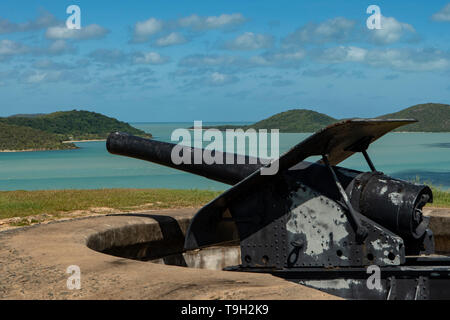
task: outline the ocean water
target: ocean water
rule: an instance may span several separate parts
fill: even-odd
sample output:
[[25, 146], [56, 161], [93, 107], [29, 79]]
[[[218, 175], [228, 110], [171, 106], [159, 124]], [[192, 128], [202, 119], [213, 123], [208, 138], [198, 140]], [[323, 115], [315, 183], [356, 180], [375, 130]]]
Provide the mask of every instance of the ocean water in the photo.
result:
[[[76, 144], [81, 148], [76, 150], [12, 153], [0, 153], [0, 190], [76, 189], [121, 188], [163, 188], [225, 190], [229, 186], [197, 176], [144, 161], [112, 155], [106, 151], [105, 142], [85, 142]], [[450, 133], [390, 133], [371, 145], [369, 153], [377, 169], [395, 177], [403, 179], [419, 179], [425, 182], [430, 182], [445, 189], [450, 189]], [[194, 123], [133, 123], [134, 126], [153, 134], [155, 139], [170, 142], [173, 129], [191, 127]], [[310, 135], [308, 134], [291, 134], [280, 134], [280, 151], [284, 152]], [[367, 165], [362, 156], [357, 154], [340, 164], [350, 168], [367, 171]], [[204, 123], [204, 125], [214, 125], [219, 123]]]

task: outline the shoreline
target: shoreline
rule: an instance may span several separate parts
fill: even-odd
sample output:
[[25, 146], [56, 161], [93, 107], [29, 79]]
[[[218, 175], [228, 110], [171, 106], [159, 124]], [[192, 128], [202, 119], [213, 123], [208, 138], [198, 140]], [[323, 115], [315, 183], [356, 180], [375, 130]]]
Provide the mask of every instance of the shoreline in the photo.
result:
[[[74, 148], [56, 149], [48, 149], [44, 148], [40, 149], [29, 149], [15, 150], [3, 149], [5, 150], [0, 150], [0, 153], [13, 153], [30, 152], [49, 151], [56, 151], [71, 150], [75, 150], [80, 148], [78, 147]], [[66, 144], [73, 143], [92, 142], [103, 142], [107, 140], [105, 139], [93, 139], [91, 140], [82, 140], [66, 141], [62, 141], [62, 143]]]
[[[0, 153], [15, 153], [28, 152], [51, 151], [74, 150], [79, 149], [79, 147], [74, 148], [62, 149], [33, 149], [13, 150], [5, 149], [0, 151]], [[73, 140], [61, 141], [65, 144], [73, 143], [96, 142], [106, 142], [108, 139], [87, 139], [85, 140]], [[400, 133], [402, 134], [407, 133], [432, 133], [436, 134], [445, 133], [450, 133], [450, 132], [432, 132], [400, 131], [394, 131], [389, 133]], [[221, 131], [226, 131], [218, 128], [210, 127], [202, 127], [202, 131], [211, 129]], [[313, 134], [313, 132], [279, 132], [282, 133], [291, 133], [297, 134], [301, 133], [306, 134]], [[190, 127], [186, 129], [192, 132], [195, 128]], [[235, 129], [242, 129], [240, 128], [232, 128]]]
[[94, 139], [90, 140], [74, 140], [66, 141], [62, 141], [62, 143], [71, 143], [88, 142], [100, 142], [108, 140], [106, 139]]
[[14, 153], [31, 152], [48, 151], [59, 151], [70, 150], [74, 150], [79, 149], [78, 147], [76, 148], [58, 149], [32, 149], [14, 150], [10, 150], [6, 149], [4, 150], [0, 150], [0, 153]]

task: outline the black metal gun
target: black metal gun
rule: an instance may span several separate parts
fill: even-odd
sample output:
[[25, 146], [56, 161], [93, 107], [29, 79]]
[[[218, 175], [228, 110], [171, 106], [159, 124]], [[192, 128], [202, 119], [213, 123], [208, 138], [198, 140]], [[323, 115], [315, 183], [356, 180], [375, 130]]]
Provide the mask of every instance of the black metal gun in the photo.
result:
[[[429, 187], [392, 178], [376, 170], [367, 153], [369, 145], [382, 136], [398, 127], [416, 121], [408, 120], [351, 119], [332, 124], [309, 137], [269, 164], [267, 159], [258, 159], [216, 151], [215, 157], [234, 160], [233, 164], [225, 163], [174, 164], [170, 158], [175, 144], [145, 139], [118, 132], [111, 133], [107, 141], [107, 148], [110, 153], [146, 160], [213, 179], [234, 186], [199, 210], [192, 220], [185, 239], [185, 249], [190, 250], [232, 242], [240, 243], [242, 264], [227, 270], [268, 273], [346, 298], [361, 299], [423, 299], [450, 298], [450, 258], [434, 255], [434, 240], [432, 231], [428, 227], [430, 218], [423, 216], [422, 209], [433, 197]], [[363, 172], [336, 166], [356, 152], [362, 152], [371, 171]], [[381, 271], [377, 285], [368, 285], [369, 271], [375, 266]], [[262, 170], [275, 162], [279, 169], [275, 175], [261, 175]], [[205, 151], [183, 146], [181, 152], [193, 160], [196, 153]], [[303, 161], [310, 156], [321, 156], [321, 160], [314, 163]]]

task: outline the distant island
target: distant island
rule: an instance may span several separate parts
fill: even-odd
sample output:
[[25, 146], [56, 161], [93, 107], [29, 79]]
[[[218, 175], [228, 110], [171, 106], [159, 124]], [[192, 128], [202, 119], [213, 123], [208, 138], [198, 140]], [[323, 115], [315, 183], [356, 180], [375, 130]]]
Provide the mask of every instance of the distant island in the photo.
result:
[[[325, 114], [310, 110], [304, 109], [294, 109], [288, 111], [282, 112], [260, 121], [253, 124], [244, 126], [230, 125], [215, 126], [203, 127], [204, 129], [213, 128], [221, 130], [232, 129], [241, 129], [246, 130], [252, 128], [256, 130], [263, 129], [278, 129], [283, 133], [307, 133], [316, 131], [340, 120]], [[446, 104], [428, 103], [413, 106], [395, 113], [388, 114], [376, 117], [380, 119], [398, 119], [413, 118], [418, 120], [419, 122], [402, 127], [396, 130], [404, 132], [450, 132], [450, 105]]]
[[71, 111], [57, 112], [49, 114], [17, 115], [0, 118], [0, 151], [32, 151], [73, 149], [78, 148], [72, 142], [90, 140], [101, 140], [106, 139], [109, 133], [113, 131], [122, 131], [143, 137], [151, 138], [151, 135], [126, 123], [95, 112], [73, 110]]
[[450, 105], [446, 104], [429, 103], [425, 104], [420, 104], [407, 108], [395, 113], [384, 115], [378, 118], [385, 119], [396, 119], [413, 118], [418, 120], [420, 122], [414, 123], [397, 129], [394, 131], [413, 132], [450, 132]]

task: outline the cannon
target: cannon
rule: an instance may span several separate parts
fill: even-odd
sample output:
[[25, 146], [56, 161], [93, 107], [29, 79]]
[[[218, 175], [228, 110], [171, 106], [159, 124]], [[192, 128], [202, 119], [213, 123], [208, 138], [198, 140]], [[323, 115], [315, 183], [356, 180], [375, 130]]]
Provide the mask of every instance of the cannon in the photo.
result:
[[[216, 245], [239, 244], [241, 251], [241, 265], [225, 268], [230, 271], [266, 273], [345, 298], [356, 299], [450, 299], [450, 257], [435, 255], [433, 231], [429, 229], [429, 217], [423, 215], [422, 208], [434, 199], [430, 187], [393, 178], [377, 171], [367, 152], [370, 144], [392, 130], [416, 121], [412, 119], [350, 119], [335, 123], [313, 134], [276, 159], [261, 159], [215, 151], [215, 156], [236, 160], [231, 164], [207, 163], [175, 164], [171, 157], [175, 144], [141, 138], [115, 131], [109, 135], [106, 145], [109, 153], [141, 159], [206, 177], [233, 186], [200, 209], [192, 219], [185, 238], [184, 250], [193, 250]], [[363, 172], [338, 166], [338, 164], [356, 153], [362, 153], [370, 170]], [[179, 150], [190, 159], [203, 150], [185, 146]], [[262, 175], [262, 169], [275, 163], [279, 169], [274, 175]], [[320, 156], [320, 160], [315, 162], [304, 161], [311, 156]]]

